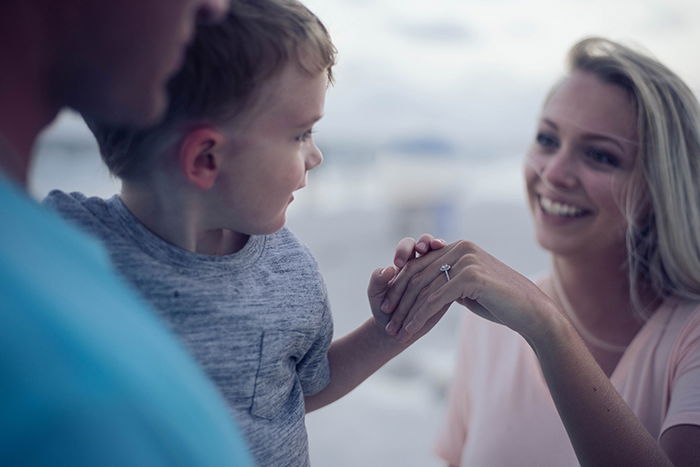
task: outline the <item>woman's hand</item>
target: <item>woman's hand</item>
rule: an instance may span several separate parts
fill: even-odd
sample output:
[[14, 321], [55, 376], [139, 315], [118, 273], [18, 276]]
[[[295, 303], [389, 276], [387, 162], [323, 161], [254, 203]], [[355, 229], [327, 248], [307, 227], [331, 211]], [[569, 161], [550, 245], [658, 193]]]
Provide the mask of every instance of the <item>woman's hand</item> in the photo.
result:
[[[469, 241], [458, 241], [438, 251], [429, 253], [408, 263], [392, 281], [381, 308], [382, 312], [393, 315], [386, 329], [391, 334], [398, 334], [400, 340], [407, 340], [425, 325], [429, 319], [455, 300], [484, 318], [507, 326], [528, 339], [539, 331], [539, 324], [546, 313], [556, 312], [556, 306], [535, 284]], [[450, 265], [446, 272], [440, 269], [444, 265]]]

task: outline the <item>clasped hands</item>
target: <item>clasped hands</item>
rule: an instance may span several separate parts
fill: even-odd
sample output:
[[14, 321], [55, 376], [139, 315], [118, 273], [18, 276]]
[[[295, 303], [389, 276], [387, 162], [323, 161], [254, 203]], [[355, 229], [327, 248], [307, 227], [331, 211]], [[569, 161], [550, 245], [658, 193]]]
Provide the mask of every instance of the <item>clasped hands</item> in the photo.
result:
[[[439, 320], [453, 302], [457, 302], [483, 318], [502, 324], [528, 338], [537, 332], [543, 319], [555, 309], [550, 299], [531, 281], [486, 252], [474, 243], [462, 240], [449, 244], [425, 234], [416, 241], [411, 238], [404, 238], [397, 246], [394, 260], [395, 266], [377, 270], [373, 273], [368, 290], [371, 308], [376, 322], [385, 328], [386, 332], [402, 342], [412, 342], [428, 332]], [[449, 265], [449, 277], [444, 271], [443, 265]]]

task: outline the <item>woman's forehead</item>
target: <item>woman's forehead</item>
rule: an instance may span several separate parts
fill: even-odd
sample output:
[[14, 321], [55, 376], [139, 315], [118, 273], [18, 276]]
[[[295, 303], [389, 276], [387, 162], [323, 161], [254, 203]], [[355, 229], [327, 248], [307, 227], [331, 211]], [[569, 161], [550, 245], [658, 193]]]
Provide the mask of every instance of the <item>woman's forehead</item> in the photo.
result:
[[637, 125], [637, 114], [634, 100], [624, 88], [613, 84], [605, 83], [591, 72], [575, 71], [559, 83], [544, 104], [542, 112], [542, 120], [551, 122], [555, 125], [564, 126], [569, 126], [581, 132], [612, 137], [634, 144], [638, 144]]

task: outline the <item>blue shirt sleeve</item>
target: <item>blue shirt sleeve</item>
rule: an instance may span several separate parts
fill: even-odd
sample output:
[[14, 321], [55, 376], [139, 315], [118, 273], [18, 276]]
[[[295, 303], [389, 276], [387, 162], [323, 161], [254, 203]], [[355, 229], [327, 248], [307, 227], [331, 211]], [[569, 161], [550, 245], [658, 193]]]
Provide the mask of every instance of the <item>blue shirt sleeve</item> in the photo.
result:
[[98, 244], [34, 202], [9, 182], [0, 177], [0, 372], [0, 465], [141, 466], [179, 465], [246, 466], [252, 465], [245, 446], [222, 398], [195, 363], [149, 308], [112, 271], [105, 254]]

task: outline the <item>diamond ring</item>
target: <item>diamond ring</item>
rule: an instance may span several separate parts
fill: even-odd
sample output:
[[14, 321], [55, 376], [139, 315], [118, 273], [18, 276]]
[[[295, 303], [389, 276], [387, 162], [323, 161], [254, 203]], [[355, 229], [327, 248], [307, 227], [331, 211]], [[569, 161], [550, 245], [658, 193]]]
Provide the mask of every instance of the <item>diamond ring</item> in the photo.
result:
[[451, 269], [451, 265], [447, 264], [442, 264], [444, 265], [440, 266], [440, 272], [444, 272], [447, 279], [448, 282], [450, 280], [450, 276], [448, 271]]

